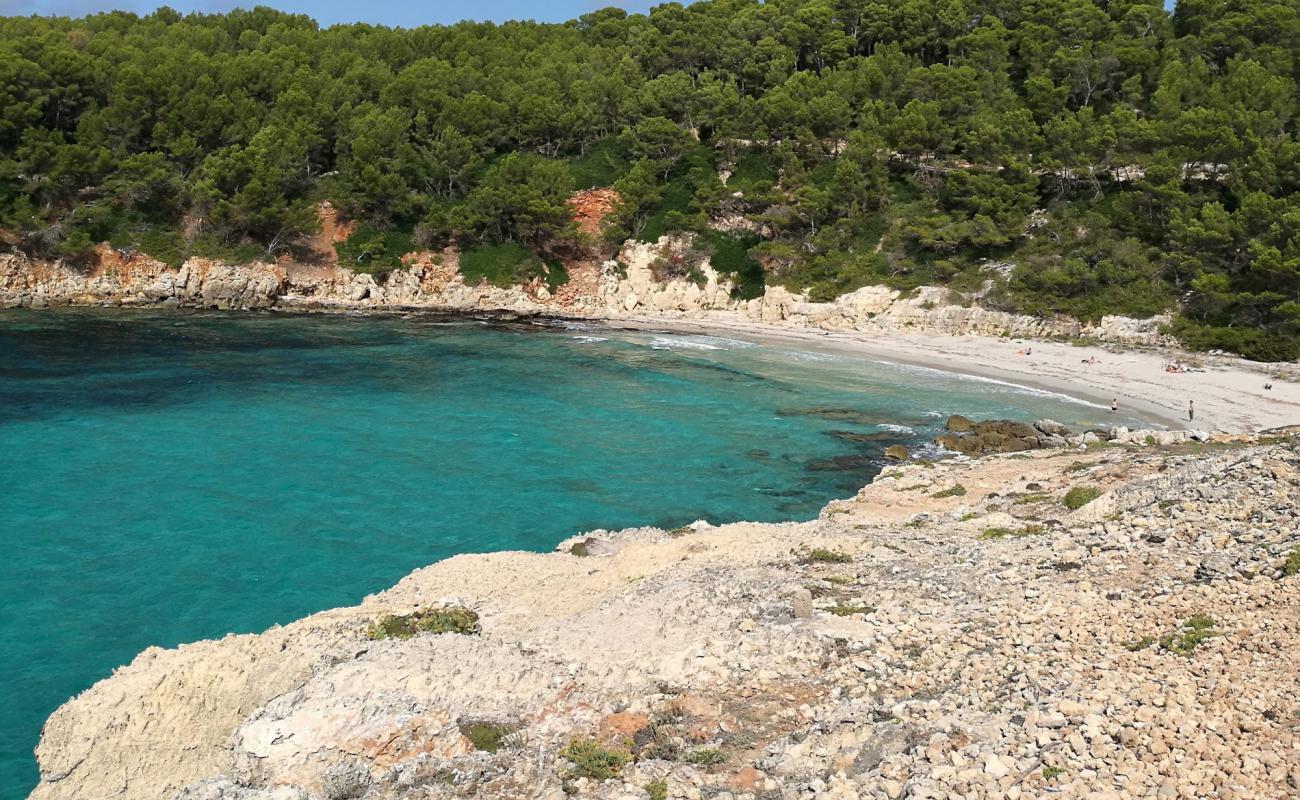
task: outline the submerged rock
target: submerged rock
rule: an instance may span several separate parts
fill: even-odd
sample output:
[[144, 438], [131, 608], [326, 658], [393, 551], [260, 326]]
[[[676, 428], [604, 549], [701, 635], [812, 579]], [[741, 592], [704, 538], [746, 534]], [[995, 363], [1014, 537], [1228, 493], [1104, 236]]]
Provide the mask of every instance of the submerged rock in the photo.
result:
[[806, 470], [815, 472], [832, 471], [855, 471], [869, 469], [877, 464], [877, 458], [867, 455], [857, 454], [853, 455], [843, 455], [809, 461], [805, 466]]
[[893, 440], [897, 438], [898, 434], [890, 431], [884, 431], [873, 433], [863, 433], [839, 430], [827, 431], [826, 435], [845, 441], [856, 443], [870, 443]]

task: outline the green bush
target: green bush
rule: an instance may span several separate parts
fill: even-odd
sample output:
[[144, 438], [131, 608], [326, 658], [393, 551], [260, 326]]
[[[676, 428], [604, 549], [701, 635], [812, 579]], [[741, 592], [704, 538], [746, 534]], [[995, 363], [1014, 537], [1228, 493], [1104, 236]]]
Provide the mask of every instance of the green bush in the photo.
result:
[[703, 748], [692, 751], [686, 755], [685, 760], [689, 763], [706, 766], [721, 764], [726, 761], [726, 756], [719, 750], [715, 748]]
[[481, 280], [502, 289], [523, 284], [535, 277], [542, 277], [552, 290], [566, 282], [569, 277], [559, 262], [544, 262], [530, 250], [515, 242], [495, 245], [485, 245], [466, 250], [460, 254], [459, 270], [467, 285], [474, 285]]
[[1289, 554], [1282, 568], [1282, 573], [1283, 577], [1291, 577], [1300, 574], [1300, 547], [1295, 547]]
[[627, 173], [631, 165], [626, 145], [619, 137], [612, 137], [595, 142], [588, 147], [586, 153], [566, 160], [566, 164], [572, 176], [575, 189], [581, 190], [610, 187]]
[[416, 250], [411, 230], [406, 228], [389, 228], [381, 230], [362, 224], [345, 240], [334, 245], [340, 266], [362, 273], [381, 273], [402, 267], [401, 257]]
[[618, 776], [631, 758], [630, 754], [619, 750], [606, 750], [593, 740], [587, 739], [574, 739], [560, 752], [560, 756], [571, 762], [570, 776], [575, 778], [582, 777], [594, 780], [606, 780]]
[[440, 634], [449, 633], [465, 635], [476, 635], [479, 631], [479, 616], [475, 611], [459, 606], [449, 606], [422, 610], [404, 615], [386, 615], [366, 629], [366, 636], [374, 641], [391, 638], [408, 639], [420, 633]]
[[729, 277], [734, 283], [733, 298], [747, 300], [761, 296], [764, 292], [765, 278], [761, 264], [750, 255], [750, 249], [760, 241], [755, 234], [730, 234], [706, 229], [698, 234], [697, 246], [709, 253], [711, 267], [721, 275]]
[[963, 497], [967, 495], [967, 489], [961, 484], [957, 484], [949, 489], [932, 494], [931, 496], [936, 498]]
[[852, 561], [852, 557], [844, 553], [821, 548], [815, 548], [808, 551], [801, 556], [801, 563], [807, 564], [820, 563], [848, 563]]
[[659, 779], [647, 783], [644, 788], [648, 796], [649, 800], [666, 800], [667, 796], [667, 784], [665, 780]]
[[479, 721], [462, 723], [458, 726], [461, 734], [469, 740], [476, 750], [491, 753], [495, 753], [502, 746], [503, 740], [517, 729], [515, 725]]
[[999, 527], [992, 527], [984, 529], [977, 538], [981, 540], [995, 540], [1010, 537], [1020, 538], [1030, 536], [1038, 535], [1045, 532], [1045, 528], [1040, 525], [1028, 525], [1019, 529], [1011, 529]]
[[1160, 647], [1164, 650], [1190, 658], [1201, 643], [1219, 634], [1214, 629], [1215, 621], [1209, 616], [1199, 615], [1190, 618], [1183, 623], [1180, 631], [1164, 637], [1160, 640]]
[[1069, 510], [1074, 511], [1093, 501], [1099, 497], [1101, 492], [1098, 488], [1090, 486], [1072, 487], [1067, 493], [1063, 499], [1063, 503]]
[[1237, 353], [1249, 359], [1266, 362], [1285, 362], [1300, 359], [1300, 331], [1288, 330], [1280, 328], [1268, 329], [1249, 327], [1218, 327], [1199, 323], [1184, 316], [1179, 318], [1170, 326], [1170, 330], [1186, 347], [1197, 350], [1220, 349]]

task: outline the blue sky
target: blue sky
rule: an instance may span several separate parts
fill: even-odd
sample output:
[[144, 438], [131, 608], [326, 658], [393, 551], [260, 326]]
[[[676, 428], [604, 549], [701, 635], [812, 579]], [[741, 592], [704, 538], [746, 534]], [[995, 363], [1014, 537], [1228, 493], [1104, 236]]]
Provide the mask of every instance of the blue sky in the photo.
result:
[[534, 19], [545, 21], [564, 21], [599, 8], [615, 5], [634, 11], [644, 12], [657, 3], [650, 0], [623, 2], [616, 0], [550, 0], [546, 2], [527, 2], [523, 0], [478, 0], [469, 3], [440, 0], [429, 2], [358, 2], [354, 0], [228, 0], [174, 0], [165, 4], [160, 0], [0, 0], [0, 16], [23, 16], [32, 14], [77, 16], [116, 9], [145, 14], [164, 4], [183, 12], [196, 11], [212, 12], [256, 5], [265, 5], [291, 12], [308, 14], [323, 25], [361, 21], [409, 27], [428, 23], [450, 23], [465, 19], [485, 20]]

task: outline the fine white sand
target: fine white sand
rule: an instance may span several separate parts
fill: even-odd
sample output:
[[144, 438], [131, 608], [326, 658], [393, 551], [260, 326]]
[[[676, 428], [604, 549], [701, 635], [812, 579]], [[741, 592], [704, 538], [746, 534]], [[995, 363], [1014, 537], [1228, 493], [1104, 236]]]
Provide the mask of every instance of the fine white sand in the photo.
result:
[[[1077, 346], [1056, 342], [938, 334], [834, 332], [733, 320], [667, 320], [647, 316], [607, 321], [610, 326], [694, 333], [720, 333], [752, 340], [861, 354], [866, 359], [915, 365], [1007, 381], [1105, 404], [1117, 399], [1123, 412], [1171, 428], [1240, 433], [1300, 424], [1300, 383], [1271, 377], [1281, 368], [1296, 372], [1295, 365], [1267, 365], [1232, 357], [1199, 355], [1171, 349], [1144, 350], [1099, 346]], [[1197, 372], [1167, 373], [1163, 365], [1172, 362], [1201, 364]], [[1195, 419], [1188, 422], [1188, 401], [1195, 403]], [[1084, 363], [1093, 356], [1099, 364]], [[1031, 355], [1017, 355], [1028, 347]]]

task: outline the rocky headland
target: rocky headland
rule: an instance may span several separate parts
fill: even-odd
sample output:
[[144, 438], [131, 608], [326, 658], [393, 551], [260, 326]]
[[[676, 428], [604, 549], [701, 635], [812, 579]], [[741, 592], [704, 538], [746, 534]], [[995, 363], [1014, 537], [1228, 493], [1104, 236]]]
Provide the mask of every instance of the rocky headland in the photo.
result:
[[553, 554], [462, 555], [420, 570], [356, 607], [327, 611], [267, 632], [146, 652], [57, 711], [47, 723], [38, 752], [42, 779], [33, 798], [167, 798], [217, 800], [388, 798], [759, 798], [1290, 798], [1300, 792], [1300, 541], [1300, 443], [1295, 430], [1161, 446], [1140, 433], [1079, 446], [891, 467], [851, 499], [833, 502], [812, 522], [591, 532], [562, 543]]

